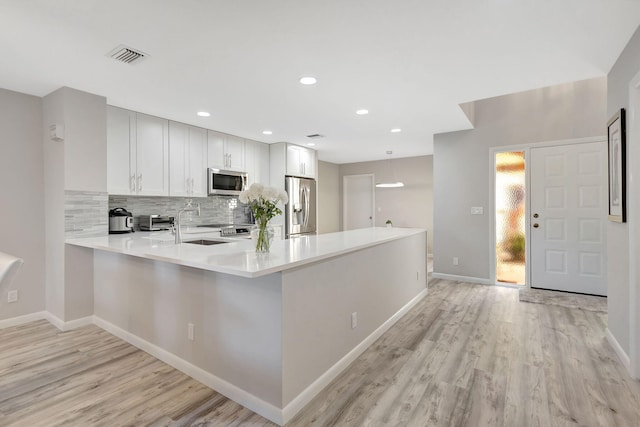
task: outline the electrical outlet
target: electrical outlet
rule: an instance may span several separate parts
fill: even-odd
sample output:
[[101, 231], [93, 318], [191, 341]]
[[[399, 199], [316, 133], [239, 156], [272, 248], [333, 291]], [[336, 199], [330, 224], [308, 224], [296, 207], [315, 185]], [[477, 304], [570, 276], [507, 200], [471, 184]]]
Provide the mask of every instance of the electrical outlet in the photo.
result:
[[483, 215], [483, 207], [471, 207], [471, 214], [474, 215]]
[[187, 328], [188, 335], [188, 339], [191, 341], [194, 341], [194, 328], [195, 328], [193, 323], [188, 323]]
[[459, 258], [457, 257], [453, 257], [453, 265], [457, 265], [455, 266], [459, 265]]
[[357, 327], [358, 318], [356, 317], [358, 316], [357, 312], [353, 312], [351, 315], [351, 328], [354, 329]]
[[8, 296], [7, 298], [9, 303], [16, 302], [18, 301], [18, 290], [12, 290], [8, 292]]

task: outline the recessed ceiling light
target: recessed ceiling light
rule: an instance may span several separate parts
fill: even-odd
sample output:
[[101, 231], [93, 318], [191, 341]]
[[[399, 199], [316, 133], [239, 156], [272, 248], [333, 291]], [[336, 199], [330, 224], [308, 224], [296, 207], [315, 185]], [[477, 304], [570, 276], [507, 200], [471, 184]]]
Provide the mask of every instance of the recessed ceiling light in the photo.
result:
[[356, 111], [356, 114], [361, 115], [365, 115], [369, 113], [370, 112], [366, 109], [360, 109]]
[[211, 114], [208, 112], [204, 111], [201, 111], [197, 112], [197, 115], [201, 117], [210, 117]]
[[264, 130], [262, 133], [265, 135], [272, 135], [273, 132], [269, 130]]
[[402, 129], [398, 128], [393, 128], [395, 129], [391, 129], [390, 132], [394, 133], [398, 133], [402, 132]]
[[317, 83], [317, 79], [314, 77], [308, 76], [304, 76], [306, 77], [303, 77], [299, 80], [301, 84], [306, 85], [312, 85]]
[[307, 143], [307, 147], [308, 146], [312, 147], [316, 145], [315, 143], [311, 142], [312, 143]]

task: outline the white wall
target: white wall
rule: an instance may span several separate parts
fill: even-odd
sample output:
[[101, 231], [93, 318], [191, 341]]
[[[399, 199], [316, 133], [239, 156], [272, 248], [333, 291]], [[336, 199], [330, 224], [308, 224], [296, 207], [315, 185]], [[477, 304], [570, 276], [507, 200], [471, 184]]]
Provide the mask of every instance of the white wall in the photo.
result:
[[64, 157], [64, 141], [51, 141], [49, 134], [49, 124], [64, 124], [64, 104], [63, 93], [59, 90], [44, 97], [42, 102], [43, 108], [41, 127], [42, 131], [42, 141], [44, 153], [45, 216], [46, 258], [46, 309], [53, 315], [60, 319], [64, 319], [64, 170], [65, 166]]
[[389, 160], [344, 164], [340, 165], [340, 203], [339, 214], [340, 224], [342, 228], [342, 197], [343, 191], [342, 184], [344, 175], [374, 174], [377, 182], [381, 180], [389, 180], [389, 174], [394, 175], [406, 185], [401, 188], [375, 188], [375, 195], [376, 210], [375, 215], [375, 226], [384, 227], [387, 219], [391, 219], [394, 225], [398, 227], [407, 227], [424, 228], [428, 230], [428, 251], [432, 254], [433, 240], [433, 156], [418, 156], [420, 157], [401, 158]]
[[[491, 181], [493, 172], [490, 151], [491, 147], [600, 136], [606, 134], [606, 78], [592, 79], [476, 101], [473, 108], [475, 129], [434, 135], [434, 207], [434, 272], [469, 277], [486, 280], [490, 279], [490, 247], [492, 239], [489, 233], [492, 219], [489, 215], [492, 190]], [[470, 215], [471, 206], [484, 206], [485, 215]], [[459, 266], [452, 265], [452, 257], [459, 257]]]
[[[26, 261], [8, 288], [3, 288], [0, 297], [0, 320], [41, 311], [45, 309], [45, 236], [43, 152], [42, 148], [41, 125], [41, 98], [0, 89], [0, 189], [0, 251], [21, 257]], [[8, 304], [6, 292], [10, 289], [19, 290], [19, 302]]]
[[[345, 254], [312, 264], [282, 272], [283, 316], [283, 403], [287, 405], [317, 379], [426, 288], [426, 237], [423, 233]], [[351, 329], [351, 315], [357, 312], [358, 324], [355, 329]]]
[[[57, 90], [42, 99], [43, 110], [41, 126], [44, 149], [45, 200], [46, 218], [46, 307], [51, 314], [63, 321], [71, 320], [91, 314], [93, 310], [93, 288], [81, 278], [91, 274], [83, 260], [66, 259], [65, 242], [65, 190], [74, 190], [106, 192], [106, 98], [64, 87]], [[49, 127], [53, 124], [64, 125], [64, 141], [52, 141], [49, 136]], [[107, 216], [106, 205], [103, 215]]]
[[320, 161], [318, 163], [318, 195], [317, 199], [318, 205], [318, 234], [336, 232], [340, 230], [340, 185], [339, 166], [336, 164]]
[[[607, 243], [608, 265], [607, 272], [609, 281], [608, 306], [608, 327], [611, 332], [627, 355], [630, 355], [630, 309], [629, 305], [630, 293], [630, 279], [629, 272], [630, 262], [628, 249], [630, 241], [629, 227], [628, 223], [621, 224], [613, 222], [608, 222], [607, 231]], [[621, 108], [625, 108], [629, 114], [629, 84], [631, 80], [640, 70], [640, 27], [635, 33], [607, 76], [607, 119]], [[637, 213], [627, 211], [627, 221], [634, 221], [637, 217]], [[626, 143], [631, 144], [630, 139]], [[628, 170], [627, 179], [630, 175]], [[635, 171], [636, 175], [640, 171]]]

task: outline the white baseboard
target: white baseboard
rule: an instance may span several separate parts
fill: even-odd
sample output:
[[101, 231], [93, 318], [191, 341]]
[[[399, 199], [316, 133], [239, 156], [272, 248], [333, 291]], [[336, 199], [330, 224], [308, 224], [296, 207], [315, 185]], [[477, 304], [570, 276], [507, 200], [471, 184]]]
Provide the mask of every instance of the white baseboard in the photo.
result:
[[115, 336], [144, 351], [247, 408], [281, 426], [292, 419], [307, 404], [405, 314], [427, 295], [429, 289], [425, 288], [353, 349], [318, 378], [282, 409], [259, 398], [159, 347], [97, 316], [89, 316], [71, 321], [65, 322], [49, 312], [44, 311], [0, 321], [0, 328], [14, 326], [38, 320], [45, 319], [62, 331], [66, 331], [90, 324], [94, 324]]
[[433, 272], [431, 277], [434, 279], [442, 279], [446, 280], [464, 282], [471, 283], [475, 283], [487, 285], [494, 285], [489, 279], [485, 279], [473, 277], [453, 275]]
[[283, 411], [279, 408], [212, 374], [157, 346], [107, 321], [96, 316], [93, 316], [93, 323], [99, 327], [138, 348], [213, 389], [221, 394], [253, 411], [279, 425], [283, 425]]
[[40, 311], [42, 312], [37, 312], [25, 315], [15, 317], [3, 320], [0, 320], [0, 329], [2, 329], [10, 327], [17, 326], [31, 322], [40, 320], [47, 319], [47, 311]]
[[45, 312], [45, 317], [50, 323], [56, 327], [61, 331], [67, 331], [75, 329], [84, 326], [93, 324], [93, 316], [89, 316], [82, 318], [69, 321], [66, 322], [49, 312]]
[[629, 356], [626, 353], [617, 340], [608, 328], [606, 330], [606, 337], [608, 341], [613, 348], [620, 361], [627, 370], [628, 373], [633, 377], [631, 369], [631, 365]]
[[62, 331], [67, 331], [75, 329], [81, 327], [94, 324], [93, 319], [93, 315], [69, 321], [63, 323]]
[[427, 295], [429, 289], [424, 289], [404, 306], [353, 349], [311, 384], [283, 408], [283, 420], [285, 424], [289, 421], [321, 391], [355, 360], [392, 326], [405, 314]]

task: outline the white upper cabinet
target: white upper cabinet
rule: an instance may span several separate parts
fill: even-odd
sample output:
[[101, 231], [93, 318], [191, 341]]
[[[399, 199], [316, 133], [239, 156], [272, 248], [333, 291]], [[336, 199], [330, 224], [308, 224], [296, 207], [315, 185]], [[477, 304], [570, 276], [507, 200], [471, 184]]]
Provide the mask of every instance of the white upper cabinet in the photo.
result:
[[136, 112], [136, 194], [141, 195], [146, 195], [169, 196], [168, 158], [168, 120], [158, 118]]
[[248, 175], [248, 185], [250, 185], [257, 182], [265, 185], [269, 185], [269, 148], [268, 144], [249, 140], [245, 140], [245, 169]]
[[135, 113], [127, 110], [110, 106], [107, 106], [107, 189], [110, 194], [128, 195], [135, 194], [135, 176], [136, 172], [135, 165]]
[[195, 197], [207, 197], [208, 193], [207, 188], [207, 161], [208, 157], [207, 150], [207, 130], [201, 128], [189, 127], [189, 155], [192, 181], [192, 195]]
[[169, 125], [169, 154], [170, 162], [169, 166], [170, 178], [170, 196], [207, 197], [206, 185], [207, 133], [204, 129], [171, 121]]
[[299, 176], [312, 178], [316, 178], [316, 151], [303, 147], [291, 144], [287, 144], [286, 157], [287, 155], [286, 164], [286, 174], [289, 175]]
[[211, 130], [207, 132], [208, 146], [208, 166], [214, 168], [225, 170], [245, 171], [245, 148], [244, 139]]
[[168, 158], [168, 120], [133, 112], [115, 107], [108, 106], [107, 113], [107, 172], [108, 190], [109, 194], [132, 195], [169, 196]]

